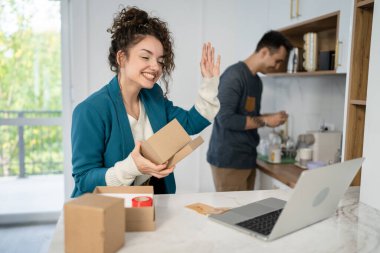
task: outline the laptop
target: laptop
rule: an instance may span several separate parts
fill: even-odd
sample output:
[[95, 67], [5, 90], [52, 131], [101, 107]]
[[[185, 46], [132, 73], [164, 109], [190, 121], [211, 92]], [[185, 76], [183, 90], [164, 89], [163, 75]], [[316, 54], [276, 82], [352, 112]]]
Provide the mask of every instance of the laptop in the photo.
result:
[[209, 216], [210, 219], [261, 239], [270, 241], [325, 219], [334, 214], [340, 201], [363, 162], [364, 158], [360, 158], [311, 170], [306, 170], [302, 172], [292, 193], [288, 201], [275, 198], [269, 198], [232, 209], [222, 214], [213, 214]]

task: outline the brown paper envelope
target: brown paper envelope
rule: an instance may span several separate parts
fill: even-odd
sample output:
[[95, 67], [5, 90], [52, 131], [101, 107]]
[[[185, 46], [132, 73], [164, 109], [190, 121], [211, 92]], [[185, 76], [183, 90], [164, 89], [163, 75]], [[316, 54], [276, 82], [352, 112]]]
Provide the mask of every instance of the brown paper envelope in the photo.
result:
[[184, 206], [195, 211], [203, 215], [217, 214], [221, 214], [231, 209], [229, 208], [217, 208], [210, 206], [206, 204], [200, 203], [195, 203], [186, 206]]

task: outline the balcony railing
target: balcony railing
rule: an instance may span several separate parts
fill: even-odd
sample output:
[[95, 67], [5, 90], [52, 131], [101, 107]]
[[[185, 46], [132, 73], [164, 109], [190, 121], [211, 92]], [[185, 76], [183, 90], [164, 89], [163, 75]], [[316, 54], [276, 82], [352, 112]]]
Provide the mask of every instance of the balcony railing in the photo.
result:
[[63, 172], [62, 123], [61, 111], [45, 110], [47, 111], [29, 111], [25, 110], [21, 111], [8, 111], [0, 110], [0, 177], [9, 176], [14, 176], [25, 177], [28, 175], [36, 175], [57, 174]]

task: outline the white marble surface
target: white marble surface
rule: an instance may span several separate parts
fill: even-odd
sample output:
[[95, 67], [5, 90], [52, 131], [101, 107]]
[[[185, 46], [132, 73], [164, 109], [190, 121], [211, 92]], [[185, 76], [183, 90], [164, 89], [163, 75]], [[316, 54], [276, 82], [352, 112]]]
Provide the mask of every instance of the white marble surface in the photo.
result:
[[[349, 188], [344, 198], [340, 203], [335, 215], [330, 218], [271, 242], [265, 242], [240, 232], [221, 225], [196, 212], [184, 207], [189, 204], [200, 202], [216, 207], [235, 207], [269, 197], [276, 197], [286, 200], [291, 191], [279, 190], [256, 191], [238, 192], [212, 193], [179, 194], [173, 195], [155, 195], [156, 219], [156, 232], [127, 232], [125, 235], [126, 243], [118, 252], [204, 252], [312, 252], [380, 252], [380, 212], [358, 202], [359, 196], [359, 187]], [[64, 232], [62, 215], [57, 224], [56, 230], [50, 248], [50, 252], [64, 252]]]

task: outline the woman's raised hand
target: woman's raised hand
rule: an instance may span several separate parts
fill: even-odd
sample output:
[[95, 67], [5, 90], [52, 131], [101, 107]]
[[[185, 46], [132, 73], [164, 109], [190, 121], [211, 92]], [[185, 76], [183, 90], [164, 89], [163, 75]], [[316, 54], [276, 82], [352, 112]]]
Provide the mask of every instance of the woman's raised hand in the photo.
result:
[[210, 42], [203, 44], [201, 64], [200, 62], [202, 76], [205, 78], [219, 77], [220, 73], [220, 55], [217, 56], [217, 58], [216, 63], [214, 57], [215, 50], [212, 46]]

